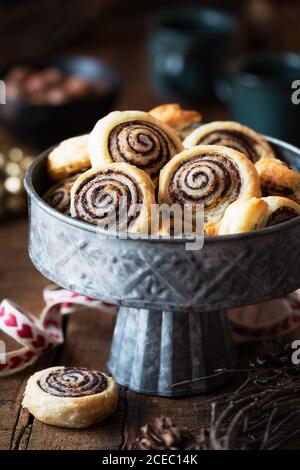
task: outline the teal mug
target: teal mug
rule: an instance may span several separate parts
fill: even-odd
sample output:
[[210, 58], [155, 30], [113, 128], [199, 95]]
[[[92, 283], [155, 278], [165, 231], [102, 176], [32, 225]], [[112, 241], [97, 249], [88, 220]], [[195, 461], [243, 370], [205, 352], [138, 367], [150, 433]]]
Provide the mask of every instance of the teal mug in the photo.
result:
[[237, 27], [237, 23], [234, 17], [228, 13], [210, 8], [192, 8], [187, 7], [161, 13], [155, 22], [149, 36], [149, 51], [150, 73], [155, 91], [165, 98], [191, 101], [211, 97], [214, 91], [213, 86], [213, 81], [217, 71], [231, 55], [233, 43], [232, 39]]
[[300, 53], [285, 53], [261, 54], [233, 61], [226, 69], [222, 76], [218, 78], [215, 84], [216, 93], [220, 99], [230, 104], [232, 119], [253, 128], [261, 133], [281, 139], [300, 146], [300, 104], [298, 104], [300, 93], [296, 91], [300, 86], [300, 66]]

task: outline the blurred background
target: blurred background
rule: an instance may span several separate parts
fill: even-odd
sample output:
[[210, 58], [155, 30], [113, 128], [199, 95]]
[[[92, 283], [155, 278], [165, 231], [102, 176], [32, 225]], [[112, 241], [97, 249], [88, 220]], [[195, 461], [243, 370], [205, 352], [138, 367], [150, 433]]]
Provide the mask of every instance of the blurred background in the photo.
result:
[[89, 131], [97, 119], [113, 109], [136, 109], [147, 110], [163, 102], [177, 102], [185, 107], [201, 111], [204, 121], [232, 119], [242, 122], [263, 133], [299, 144], [298, 128], [300, 107], [291, 102], [292, 82], [300, 78], [300, 2], [296, 0], [238, 0], [184, 1], [94, 0], [2, 0], [0, 4], [0, 78], [6, 83], [6, 104], [0, 104], [0, 217], [22, 213], [26, 205], [22, 187], [22, 176], [31, 159], [41, 150], [65, 138]]

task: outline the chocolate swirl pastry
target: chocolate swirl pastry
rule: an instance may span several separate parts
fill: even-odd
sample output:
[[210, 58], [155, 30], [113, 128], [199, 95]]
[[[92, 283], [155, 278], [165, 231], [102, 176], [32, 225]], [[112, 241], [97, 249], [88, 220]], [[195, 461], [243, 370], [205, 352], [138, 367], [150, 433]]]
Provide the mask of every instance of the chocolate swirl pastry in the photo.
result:
[[297, 172], [287, 167], [284, 163], [277, 159], [272, 159], [264, 157], [255, 164], [255, 166], [260, 178], [260, 182], [263, 196], [282, 196], [292, 200], [300, 204], [300, 174]]
[[25, 391], [22, 406], [26, 408], [38, 419], [46, 423], [61, 427], [78, 428], [84, 428], [100, 422], [111, 414], [114, 410], [117, 404], [118, 392], [117, 386], [113, 378], [108, 376], [102, 372], [96, 371], [91, 371], [87, 369], [74, 367], [53, 367], [38, 372], [29, 378]]
[[216, 235], [218, 231], [218, 226], [226, 208], [236, 200], [249, 198], [254, 196], [259, 197], [261, 195], [257, 173], [253, 164], [242, 154], [229, 148], [221, 146], [208, 146], [200, 145], [185, 151], [173, 158], [161, 171], [159, 185], [159, 202], [171, 204], [177, 203], [182, 206], [187, 205], [192, 211], [196, 211], [202, 204], [204, 208], [204, 227], [206, 235]]
[[289, 199], [284, 197], [274, 196], [268, 196], [270, 197], [261, 198], [268, 204], [268, 209], [265, 221], [265, 226], [273, 226], [292, 219], [300, 215], [300, 205], [297, 203]]
[[66, 368], [59, 368], [42, 377], [39, 383], [41, 389], [50, 394], [65, 397], [77, 397], [99, 393], [103, 392], [107, 386], [107, 379], [101, 372], [93, 371], [89, 371], [88, 369], [72, 367], [68, 367]]
[[260, 199], [253, 197], [248, 200], [236, 201], [227, 208], [220, 223], [218, 235], [221, 235], [247, 232], [261, 228], [276, 225], [296, 217], [300, 215], [300, 205], [284, 197], [270, 196], [271, 197], [260, 198]]
[[65, 214], [70, 215], [70, 202], [71, 198], [70, 197], [71, 189], [73, 185], [79, 174], [72, 177], [63, 179], [53, 186], [47, 191], [43, 197], [46, 203], [55, 209]]
[[146, 112], [136, 111], [128, 111], [120, 112], [116, 111], [111, 113], [99, 121], [94, 128], [90, 135], [89, 142], [89, 152], [93, 168], [103, 163], [120, 162], [128, 163], [137, 167], [149, 174], [153, 181], [157, 180], [161, 168], [177, 153], [184, 149], [179, 137], [174, 130], [169, 127]]
[[190, 134], [183, 142], [186, 148], [189, 148], [196, 145], [222, 145], [238, 151], [244, 154], [254, 163], [264, 156], [268, 156], [270, 158], [275, 158], [275, 155], [269, 143], [257, 133], [251, 129], [238, 123], [229, 121], [216, 121], [199, 127]]
[[91, 167], [88, 151], [88, 135], [83, 135], [68, 139], [62, 142], [51, 151], [47, 159], [47, 170], [50, 177], [53, 181], [58, 181], [62, 179], [86, 170]]
[[74, 184], [71, 191], [71, 216], [89, 223], [97, 225], [104, 228], [113, 228], [117, 230], [127, 230], [133, 232], [140, 232], [147, 233], [149, 228], [151, 212], [151, 205], [155, 203], [155, 198], [153, 185], [149, 176], [137, 168], [126, 163], [111, 163], [89, 170], [81, 175]]

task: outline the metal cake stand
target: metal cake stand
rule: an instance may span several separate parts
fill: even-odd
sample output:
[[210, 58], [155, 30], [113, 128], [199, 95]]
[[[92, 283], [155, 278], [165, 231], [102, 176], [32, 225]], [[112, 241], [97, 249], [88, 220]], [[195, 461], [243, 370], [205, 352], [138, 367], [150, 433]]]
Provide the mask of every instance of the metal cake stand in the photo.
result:
[[[298, 259], [300, 249], [300, 217], [278, 225], [249, 233], [206, 238], [203, 249], [196, 251], [187, 251], [183, 240], [150, 239], [144, 236], [136, 240], [112, 238], [108, 232], [98, 227], [70, 218], [49, 207], [40, 197], [50, 185], [46, 170], [46, 160], [49, 150], [35, 159], [28, 170], [25, 179], [25, 186], [29, 196], [30, 218], [29, 251], [32, 262], [41, 273], [60, 286], [95, 299], [103, 300], [120, 306], [116, 323], [108, 367], [118, 383], [141, 393], [165, 396], [179, 396], [206, 392], [221, 385], [229, 379], [229, 374], [213, 374], [216, 369], [233, 367], [235, 363], [235, 352], [225, 309], [263, 302], [282, 296], [300, 287], [300, 264]], [[280, 157], [300, 170], [300, 150], [285, 143], [269, 138]]]

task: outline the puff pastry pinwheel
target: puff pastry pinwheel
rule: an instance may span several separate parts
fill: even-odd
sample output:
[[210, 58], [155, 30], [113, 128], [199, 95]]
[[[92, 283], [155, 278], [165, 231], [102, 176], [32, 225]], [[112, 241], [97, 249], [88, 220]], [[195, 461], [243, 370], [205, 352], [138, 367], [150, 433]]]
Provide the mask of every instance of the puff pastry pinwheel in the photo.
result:
[[149, 174], [152, 180], [156, 181], [159, 175], [160, 169], [176, 154], [183, 150], [184, 148], [179, 137], [173, 129], [156, 119], [148, 113], [140, 111], [114, 111], [98, 121], [90, 135], [89, 142], [89, 152], [93, 168], [105, 163], [118, 162], [124, 162], [135, 166]]
[[278, 159], [271, 159], [265, 157], [258, 161], [255, 166], [260, 178], [260, 182], [263, 196], [279, 196], [286, 197], [300, 204], [300, 173], [297, 172], [291, 169]]
[[219, 235], [221, 235], [248, 232], [253, 230], [278, 224], [294, 218], [300, 215], [300, 205], [284, 197], [271, 196], [259, 199], [254, 197], [245, 201], [237, 201], [231, 204], [226, 210], [219, 227]]
[[204, 229], [206, 235], [217, 235], [220, 221], [227, 207], [236, 200], [247, 199], [261, 196], [258, 176], [254, 166], [248, 158], [239, 152], [223, 146], [201, 145], [184, 151], [172, 159], [163, 169], [160, 174], [158, 198], [160, 203], [187, 205], [193, 210], [197, 210], [198, 205], [202, 204], [204, 208]]
[[270, 196], [262, 198], [267, 204], [268, 206], [267, 216], [265, 222], [265, 226], [272, 226], [295, 218], [300, 215], [300, 205], [293, 201], [287, 198], [278, 196]]
[[72, 367], [53, 367], [37, 372], [28, 379], [26, 387], [22, 406], [30, 411], [31, 414], [44, 423], [61, 427], [72, 428], [84, 428], [100, 422], [112, 414], [116, 407], [118, 396], [118, 388], [113, 378], [108, 376], [102, 372], [89, 370], [84, 368]]
[[160, 105], [150, 110], [149, 114], [162, 121], [166, 124], [174, 129], [179, 135], [182, 140], [193, 131], [198, 126], [202, 119], [202, 115], [198, 111], [182, 109], [180, 105], [176, 103], [169, 103]]
[[102, 165], [87, 171], [78, 177], [71, 189], [71, 216], [76, 218], [99, 226], [103, 228], [112, 228], [113, 225], [116, 230], [121, 230], [140, 233], [149, 233], [151, 214], [151, 205], [155, 203], [155, 197], [153, 184], [149, 175], [136, 167], [126, 163], [101, 164]]
[[215, 121], [201, 126], [194, 130], [191, 134], [187, 136], [183, 143], [186, 148], [189, 148], [196, 145], [221, 145], [229, 147], [243, 153], [254, 163], [264, 156], [276, 158], [274, 152], [271, 146], [263, 137], [253, 130], [236, 122], [226, 121]]
[[90, 158], [88, 152], [88, 135], [83, 135], [68, 139], [62, 142], [49, 153], [47, 160], [47, 170], [50, 177], [54, 182], [85, 170], [91, 167]]
[[79, 175], [78, 174], [71, 177], [65, 178], [58, 182], [47, 191], [43, 197], [46, 203], [52, 207], [60, 212], [70, 215], [70, 203], [71, 197], [70, 195], [72, 186]]

